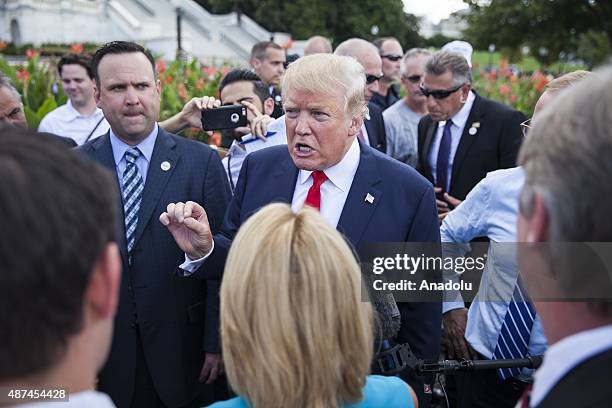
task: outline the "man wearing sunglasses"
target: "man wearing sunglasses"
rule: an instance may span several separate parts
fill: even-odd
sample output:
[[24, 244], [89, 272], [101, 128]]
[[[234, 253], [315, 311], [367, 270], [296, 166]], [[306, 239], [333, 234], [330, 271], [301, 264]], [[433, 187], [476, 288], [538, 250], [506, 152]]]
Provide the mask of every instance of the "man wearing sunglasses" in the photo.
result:
[[425, 65], [431, 56], [429, 51], [419, 48], [413, 48], [404, 55], [401, 65], [401, 82], [405, 92], [405, 96], [384, 111], [383, 115], [387, 137], [387, 154], [415, 168], [418, 162], [417, 151], [417, 130], [420, 119], [427, 114], [426, 98], [420, 90], [419, 86], [423, 79]]
[[384, 75], [382, 71], [382, 62], [377, 49], [373, 44], [365, 40], [358, 38], [351, 38], [338, 45], [334, 52], [335, 55], [348, 56], [357, 60], [363, 67], [366, 75], [365, 94], [365, 99], [368, 104], [369, 117], [366, 116], [357, 137], [362, 144], [368, 145], [386, 154], [386, 135], [384, 122], [381, 108], [374, 104], [372, 100], [374, 96], [380, 89], [380, 82]]
[[385, 110], [399, 100], [399, 87], [401, 63], [403, 52], [402, 47], [398, 40], [392, 37], [384, 37], [376, 40], [372, 43], [378, 48], [382, 63], [382, 68], [383, 76], [379, 82], [379, 90], [372, 96], [372, 102], [383, 110]]
[[481, 97], [471, 90], [471, 70], [465, 57], [457, 52], [439, 51], [426, 63], [424, 79], [419, 89], [427, 99], [428, 115], [422, 118], [418, 127], [418, 169], [435, 186], [440, 223], [451, 209], [459, 204], [473, 187], [491, 171], [516, 166], [516, 158], [523, 138], [520, 125], [526, 118], [522, 113], [502, 104]]

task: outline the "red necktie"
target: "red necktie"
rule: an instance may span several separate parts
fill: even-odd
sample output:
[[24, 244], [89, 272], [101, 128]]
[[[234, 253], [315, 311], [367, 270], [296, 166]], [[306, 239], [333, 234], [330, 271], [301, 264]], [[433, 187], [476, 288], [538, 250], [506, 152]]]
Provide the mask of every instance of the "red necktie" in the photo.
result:
[[321, 185], [328, 179], [323, 171], [314, 171], [312, 174], [313, 179], [313, 183], [309, 190], [306, 198], [305, 205], [308, 205], [320, 211], [321, 193], [320, 189]]

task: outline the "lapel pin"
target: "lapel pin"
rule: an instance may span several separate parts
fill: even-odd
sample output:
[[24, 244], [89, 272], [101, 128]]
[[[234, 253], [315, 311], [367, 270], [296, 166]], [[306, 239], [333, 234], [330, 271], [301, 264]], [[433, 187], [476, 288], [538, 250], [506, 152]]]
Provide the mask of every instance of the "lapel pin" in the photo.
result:
[[477, 128], [481, 127], [480, 126], [480, 122], [474, 122], [472, 125], [472, 127]]
[[368, 192], [365, 198], [365, 202], [368, 202], [369, 204], [373, 204], [375, 198], [369, 193]]
[[170, 170], [171, 166], [170, 162], [166, 161], [163, 161], [160, 166], [163, 171], [167, 171]]
[[469, 134], [473, 136], [474, 135], [477, 133], [477, 128], [475, 127], [470, 127], [470, 129], [468, 131]]

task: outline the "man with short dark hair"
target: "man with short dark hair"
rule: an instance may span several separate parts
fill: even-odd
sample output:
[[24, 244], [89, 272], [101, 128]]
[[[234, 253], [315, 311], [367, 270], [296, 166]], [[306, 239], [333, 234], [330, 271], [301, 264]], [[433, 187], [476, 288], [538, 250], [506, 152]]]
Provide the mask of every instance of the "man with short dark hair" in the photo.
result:
[[509, 107], [482, 97], [471, 90], [472, 80], [471, 70], [465, 57], [455, 52], [439, 51], [426, 64], [424, 78], [420, 89], [427, 99], [427, 106], [429, 114], [420, 120], [418, 128], [418, 170], [435, 186], [440, 223], [449, 211], [460, 203], [474, 186], [491, 171], [515, 166], [517, 156], [523, 137], [520, 125], [526, 118], [524, 114]]
[[379, 90], [372, 96], [372, 102], [378, 106], [381, 110], [385, 110], [399, 100], [400, 64], [403, 54], [403, 50], [401, 45], [397, 39], [393, 37], [383, 37], [372, 42], [378, 48], [380, 56], [382, 60], [382, 68], [383, 76], [379, 81]]
[[123, 407], [169, 407], [200, 406], [204, 404], [202, 381], [213, 382], [220, 373], [222, 363], [218, 338], [218, 282], [177, 281], [175, 274], [178, 265], [189, 261], [170, 235], [156, 220], [169, 203], [179, 198], [193, 200], [207, 208], [213, 230], [219, 229], [230, 195], [227, 181], [218, 154], [206, 145], [165, 132], [158, 125], [161, 85], [156, 77], [153, 58], [149, 52], [136, 43], [117, 41], [102, 46], [95, 54], [93, 64], [96, 82], [95, 99], [110, 124], [109, 133], [80, 147], [80, 151], [114, 171], [123, 198], [118, 204], [123, 210], [120, 245], [124, 275], [114, 337], [109, 360], [100, 374], [100, 389], [109, 393], [117, 405]]
[[42, 120], [38, 128], [39, 132], [48, 132], [73, 139], [79, 145], [108, 132], [109, 126], [101, 110], [97, 107], [93, 96], [94, 92], [94, 78], [91, 63], [91, 56], [84, 54], [67, 54], [60, 59], [57, 67], [63, 90], [68, 97], [67, 103], [48, 113]]
[[5, 127], [0, 130], [0, 210], [3, 215], [0, 219], [0, 261], [2, 265], [2, 278], [0, 282], [0, 324], [2, 331], [0, 338], [0, 404], [40, 403], [38, 399], [10, 399], [7, 394], [11, 390], [51, 390], [56, 399], [63, 396], [70, 406], [107, 408], [114, 407], [108, 396], [96, 391], [96, 376], [107, 357], [111, 341], [121, 273], [121, 262], [116, 240], [116, 183], [110, 173], [98, 165], [53, 141], [18, 127]]
[[264, 41], [255, 44], [252, 48], [251, 53], [250, 64], [257, 76], [268, 86], [269, 92], [275, 103], [275, 110], [271, 116], [277, 118], [283, 115], [281, 94], [278, 88], [283, 75], [285, 71], [286, 54], [282, 47], [271, 41]]

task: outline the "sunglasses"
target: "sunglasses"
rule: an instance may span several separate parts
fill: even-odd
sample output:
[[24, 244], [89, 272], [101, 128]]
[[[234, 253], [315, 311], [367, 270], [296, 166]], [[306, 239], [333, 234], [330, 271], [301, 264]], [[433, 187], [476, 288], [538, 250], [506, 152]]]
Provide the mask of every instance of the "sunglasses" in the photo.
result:
[[523, 135], [526, 137], [530, 129], [531, 125], [531, 119], [528, 119], [526, 120], [520, 124]]
[[441, 100], [446, 98], [453, 93], [459, 90], [465, 84], [461, 84], [454, 88], [446, 90], [430, 90], [422, 84], [420, 84], [419, 88], [422, 94], [427, 97], [431, 96], [437, 100]]
[[380, 80], [383, 76], [382, 74], [378, 76], [371, 74], [366, 74], [366, 84], [368, 84], [368, 85]]
[[393, 62], [396, 62], [402, 59], [402, 55], [392, 54], [388, 54], [386, 55], [381, 55], [381, 58], [384, 58], [389, 60]]
[[414, 75], [410, 76], [402, 76], [403, 78], [412, 83], [417, 83], [421, 81], [422, 77], [421, 75]]

